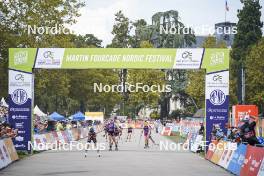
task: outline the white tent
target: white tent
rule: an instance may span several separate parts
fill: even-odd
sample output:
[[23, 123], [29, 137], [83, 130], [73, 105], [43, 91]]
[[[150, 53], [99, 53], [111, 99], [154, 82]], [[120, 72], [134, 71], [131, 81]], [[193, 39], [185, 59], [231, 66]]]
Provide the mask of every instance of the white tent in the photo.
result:
[[48, 115], [44, 113], [39, 109], [40, 108], [36, 105], [34, 109], [34, 115], [36, 115], [40, 117], [45, 117]]
[[1, 101], [0, 106], [7, 107], [9, 107], [4, 98], [2, 98]]

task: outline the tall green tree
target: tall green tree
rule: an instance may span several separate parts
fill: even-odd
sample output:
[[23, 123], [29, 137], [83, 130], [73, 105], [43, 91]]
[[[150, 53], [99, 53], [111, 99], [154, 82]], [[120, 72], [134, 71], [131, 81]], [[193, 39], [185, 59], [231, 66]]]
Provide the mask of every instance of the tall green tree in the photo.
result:
[[113, 35], [112, 43], [107, 47], [116, 48], [126, 48], [130, 47], [130, 42], [131, 38], [130, 33], [132, 27], [128, 18], [126, 17], [125, 16], [122, 11], [118, 11], [115, 15], [115, 24], [114, 24], [112, 32], [111, 32]]
[[245, 65], [247, 69], [246, 80], [247, 84], [246, 85], [246, 99], [249, 104], [253, 104], [258, 105], [260, 112], [264, 113], [264, 81], [263, 83], [264, 77], [264, 64], [263, 60], [264, 52], [264, 38], [262, 38], [258, 43], [253, 46], [248, 55], [246, 58], [246, 61]]
[[263, 27], [263, 22], [261, 22], [261, 8], [259, 0], [242, 0], [244, 1], [240, 1], [244, 4], [243, 9], [238, 11], [238, 18], [239, 20], [237, 25], [237, 29], [238, 33], [235, 36], [234, 43], [232, 47], [232, 50], [231, 55], [233, 60], [231, 63], [231, 78], [235, 78], [237, 83], [237, 88], [236, 90], [239, 103], [243, 103], [242, 100], [242, 76], [241, 78], [242, 69], [245, 67], [246, 57], [249, 51], [249, 48], [260, 40], [262, 36], [262, 32], [261, 28]]
[[21, 0], [14, 0], [10, 1], [0, 1], [0, 61], [0, 68], [1, 72], [0, 77], [0, 89], [1, 87], [0, 95], [7, 97], [7, 78], [8, 52], [8, 48], [27, 47], [71, 47], [73, 46], [68, 35], [62, 34], [55, 35], [51, 35], [44, 33], [35, 33], [29, 30], [29, 28], [40, 27], [51, 27], [58, 26], [66, 28], [65, 26], [75, 23], [75, 18], [80, 15], [79, 10], [84, 4], [79, 1], [74, 0], [70, 0], [66, 1], [65, 0], [43, 1]]

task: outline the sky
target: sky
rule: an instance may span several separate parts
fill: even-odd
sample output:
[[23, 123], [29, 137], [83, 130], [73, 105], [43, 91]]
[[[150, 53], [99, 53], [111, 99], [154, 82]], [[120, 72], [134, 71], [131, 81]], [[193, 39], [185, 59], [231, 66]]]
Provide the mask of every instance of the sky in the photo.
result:
[[[95, 36], [103, 41], [102, 45], [105, 46], [111, 43], [113, 36], [111, 33], [114, 22], [114, 15], [117, 11], [122, 10], [126, 17], [133, 21], [140, 19], [145, 19], [149, 25], [151, 23], [151, 19], [152, 15], [158, 12], [162, 12], [170, 10], [175, 10], [179, 12], [179, 16], [182, 22], [187, 26], [201, 27], [202, 26], [210, 26], [214, 27], [214, 23], [225, 22], [225, 0], [85, 0], [85, 6], [80, 10], [81, 16], [77, 18], [77, 23], [70, 27], [76, 34], [94, 34]], [[237, 13], [237, 9], [242, 9], [242, 5], [240, 0], [228, 0], [229, 12], [226, 13], [226, 20], [232, 22], [238, 22]], [[264, 9], [262, 11], [262, 16], [261, 18], [264, 22]], [[264, 0], [260, 0], [261, 5], [264, 7]], [[207, 34], [201, 33], [202, 36]]]

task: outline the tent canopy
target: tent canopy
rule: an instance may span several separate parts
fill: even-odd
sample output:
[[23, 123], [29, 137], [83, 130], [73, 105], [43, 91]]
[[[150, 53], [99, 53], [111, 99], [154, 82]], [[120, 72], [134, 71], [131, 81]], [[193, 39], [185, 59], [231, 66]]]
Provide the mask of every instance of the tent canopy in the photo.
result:
[[81, 112], [80, 111], [75, 114], [71, 116], [70, 117], [71, 120], [76, 121], [81, 121], [85, 120], [85, 115]]
[[44, 113], [39, 109], [40, 108], [36, 105], [34, 109], [34, 115], [36, 115], [40, 117], [45, 117], [48, 115]]
[[0, 106], [7, 107], [9, 107], [4, 98], [2, 97], [1, 99]]
[[53, 113], [49, 115], [49, 119], [54, 121], [58, 121], [65, 120], [64, 116], [61, 115], [56, 112], [53, 112]]

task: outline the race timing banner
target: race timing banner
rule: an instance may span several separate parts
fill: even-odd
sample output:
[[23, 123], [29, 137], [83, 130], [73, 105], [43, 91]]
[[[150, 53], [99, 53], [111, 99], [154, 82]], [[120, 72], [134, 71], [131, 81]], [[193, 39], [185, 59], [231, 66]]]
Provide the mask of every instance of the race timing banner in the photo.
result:
[[229, 49], [179, 48], [164, 49], [150, 48], [10, 48], [9, 53], [9, 121], [19, 132], [19, 138], [14, 140], [16, 149], [21, 150], [26, 150], [27, 142], [31, 140], [31, 129], [32, 109], [34, 85], [34, 81], [32, 73], [32, 69], [206, 69], [206, 82], [205, 86], [206, 102], [206, 140], [209, 141], [213, 125], [219, 124], [225, 132], [225, 125], [228, 121], [229, 95]]

